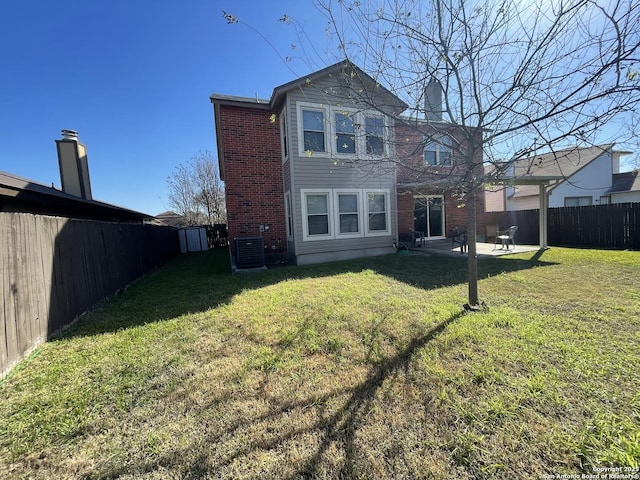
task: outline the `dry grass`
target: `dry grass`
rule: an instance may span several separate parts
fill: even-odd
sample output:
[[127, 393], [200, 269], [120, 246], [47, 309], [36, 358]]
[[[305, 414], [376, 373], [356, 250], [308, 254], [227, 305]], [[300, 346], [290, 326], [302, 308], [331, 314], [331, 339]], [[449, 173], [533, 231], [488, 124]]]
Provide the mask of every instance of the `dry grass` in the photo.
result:
[[47, 344], [0, 385], [0, 475], [4, 478], [443, 478], [540, 478], [546, 474], [580, 474], [611, 466], [637, 468], [640, 455], [640, 302], [640, 255], [635, 252], [611, 252], [553, 249], [541, 255], [521, 255], [481, 261], [481, 296], [491, 307], [487, 314], [463, 314], [460, 307], [465, 298], [464, 261], [457, 258], [393, 256], [309, 267], [284, 268], [251, 275], [230, 275], [219, 252], [182, 256], [81, 321], [65, 337]]

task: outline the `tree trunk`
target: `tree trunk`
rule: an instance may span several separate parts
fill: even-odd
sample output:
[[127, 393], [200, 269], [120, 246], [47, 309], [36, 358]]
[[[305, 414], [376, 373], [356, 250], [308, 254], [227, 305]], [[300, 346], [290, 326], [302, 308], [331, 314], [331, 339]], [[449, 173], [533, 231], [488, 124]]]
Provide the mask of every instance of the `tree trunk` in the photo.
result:
[[476, 232], [477, 228], [476, 209], [476, 202], [477, 192], [475, 188], [471, 188], [469, 193], [466, 208], [468, 217], [467, 222], [468, 259], [468, 304], [472, 307], [479, 304], [478, 296], [477, 247], [476, 243], [477, 237]]

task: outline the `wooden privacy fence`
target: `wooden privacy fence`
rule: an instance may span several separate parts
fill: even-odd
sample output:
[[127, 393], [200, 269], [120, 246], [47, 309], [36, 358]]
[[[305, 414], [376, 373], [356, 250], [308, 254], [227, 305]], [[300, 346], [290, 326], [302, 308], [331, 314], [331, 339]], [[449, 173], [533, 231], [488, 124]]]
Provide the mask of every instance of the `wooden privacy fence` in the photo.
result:
[[[548, 245], [614, 249], [627, 249], [640, 250], [640, 203], [618, 204], [572, 207], [549, 208], [548, 213]], [[517, 244], [539, 244], [539, 210], [525, 210], [523, 211], [495, 212], [487, 214], [488, 224], [499, 224], [501, 229], [513, 224], [519, 226], [516, 240]]]
[[162, 264], [178, 252], [177, 234], [173, 228], [130, 223], [115, 223], [27, 214], [0, 212], [0, 346], [0, 379], [22, 358], [57, 331], [69, 324], [80, 315], [100, 303], [147, 272]]

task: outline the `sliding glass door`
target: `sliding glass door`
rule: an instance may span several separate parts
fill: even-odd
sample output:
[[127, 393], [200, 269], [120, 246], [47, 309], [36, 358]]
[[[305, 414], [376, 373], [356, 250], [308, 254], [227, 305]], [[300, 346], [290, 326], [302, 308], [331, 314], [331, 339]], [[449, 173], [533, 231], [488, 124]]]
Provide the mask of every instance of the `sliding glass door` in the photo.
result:
[[420, 196], [415, 198], [414, 205], [414, 229], [423, 232], [427, 238], [440, 238], [444, 237], [444, 200], [442, 196]]

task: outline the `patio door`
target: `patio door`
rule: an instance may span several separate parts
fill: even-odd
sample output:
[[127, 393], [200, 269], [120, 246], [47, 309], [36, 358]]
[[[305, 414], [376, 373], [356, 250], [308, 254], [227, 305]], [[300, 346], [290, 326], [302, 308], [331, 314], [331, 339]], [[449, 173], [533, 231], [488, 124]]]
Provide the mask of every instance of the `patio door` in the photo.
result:
[[418, 231], [424, 232], [426, 238], [444, 238], [444, 198], [441, 196], [421, 196], [415, 197], [414, 206], [414, 229]]

